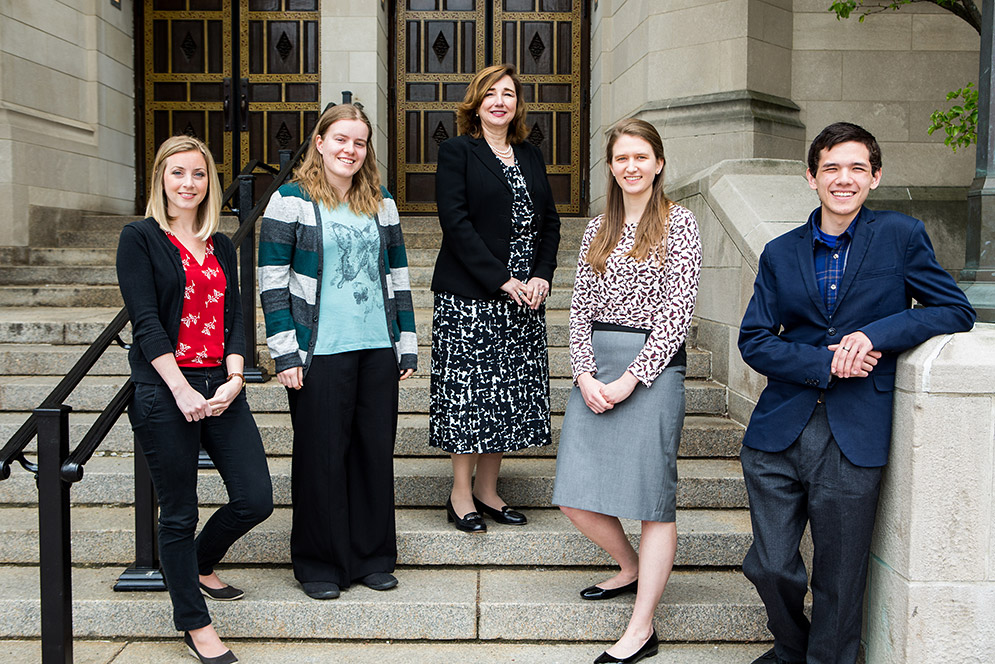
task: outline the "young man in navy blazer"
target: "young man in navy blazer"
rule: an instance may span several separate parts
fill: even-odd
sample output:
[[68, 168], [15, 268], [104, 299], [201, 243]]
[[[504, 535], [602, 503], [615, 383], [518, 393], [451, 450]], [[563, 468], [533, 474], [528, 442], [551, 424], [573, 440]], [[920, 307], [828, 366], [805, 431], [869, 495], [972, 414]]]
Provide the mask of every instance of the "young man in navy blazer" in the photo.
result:
[[[881, 179], [881, 151], [873, 135], [857, 125], [838, 122], [824, 129], [810, 145], [806, 177], [822, 202], [805, 224], [769, 242], [761, 256], [753, 294], [742, 323], [738, 344], [744, 361], [768, 380], [753, 413], [743, 441], [741, 459], [749, 497], [754, 540], [743, 564], [744, 574], [754, 583], [765, 605], [775, 646], [753, 663], [852, 664], [857, 660], [862, 621], [862, 603], [882, 468], [887, 462], [891, 431], [894, 379], [898, 354], [936, 335], [970, 330], [976, 315], [952, 277], [939, 266], [922, 222], [894, 211], [872, 211], [862, 204]], [[814, 550], [811, 577], [813, 599], [811, 623], [802, 610], [809, 580], [798, 548], [806, 523], [810, 523]], [[912, 298], [922, 307], [911, 308]]]

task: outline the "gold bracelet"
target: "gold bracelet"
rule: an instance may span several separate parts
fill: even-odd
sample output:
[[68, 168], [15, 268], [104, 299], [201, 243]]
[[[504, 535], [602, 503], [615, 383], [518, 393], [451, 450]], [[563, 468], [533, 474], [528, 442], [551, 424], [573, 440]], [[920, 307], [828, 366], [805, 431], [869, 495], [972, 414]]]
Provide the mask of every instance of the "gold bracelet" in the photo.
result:
[[234, 372], [227, 375], [227, 381], [230, 381], [233, 377], [237, 377], [241, 379], [241, 384], [242, 384], [240, 389], [244, 388], [246, 382], [243, 373]]

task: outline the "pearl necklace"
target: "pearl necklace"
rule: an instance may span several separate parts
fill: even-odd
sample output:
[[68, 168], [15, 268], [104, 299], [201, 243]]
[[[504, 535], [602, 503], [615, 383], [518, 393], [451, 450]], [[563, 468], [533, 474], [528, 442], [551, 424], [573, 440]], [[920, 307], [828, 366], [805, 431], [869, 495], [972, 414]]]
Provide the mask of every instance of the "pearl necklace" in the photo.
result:
[[513, 154], [513, 148], [510, 144], [506, 150], [500, 151], [488, 142], [488, 145], [494, 154], [503, 159], [510, 159]]

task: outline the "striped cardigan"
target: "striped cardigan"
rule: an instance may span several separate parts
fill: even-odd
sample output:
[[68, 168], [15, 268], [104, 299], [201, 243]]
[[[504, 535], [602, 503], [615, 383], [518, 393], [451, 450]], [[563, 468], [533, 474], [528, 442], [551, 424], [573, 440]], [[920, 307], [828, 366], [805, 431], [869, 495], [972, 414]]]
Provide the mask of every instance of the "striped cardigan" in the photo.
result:
[[[301, 365], [306, 376], [312, 358], [316, 337], [320, 295], [319, 271], [323, 263], [322, 229], [319, 207], [297, 183], [283, 185], [271, 198], [261, 221], [258, 257], [260, 294], [265, 320], [267, 341], [277, 372]], [[384, 198], [375, 217], [380, 236], [381, 252], [379, 263], [387, 327], [401, 371], [417, 367], [417, 344], [406, 254], [396, 205], [392, 199]]]

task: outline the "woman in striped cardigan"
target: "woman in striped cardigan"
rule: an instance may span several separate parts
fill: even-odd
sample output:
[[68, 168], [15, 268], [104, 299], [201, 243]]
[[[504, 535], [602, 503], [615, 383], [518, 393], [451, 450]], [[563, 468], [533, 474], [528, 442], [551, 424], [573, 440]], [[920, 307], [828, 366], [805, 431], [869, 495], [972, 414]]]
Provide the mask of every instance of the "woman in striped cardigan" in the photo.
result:
[[355, 105], [345, 104], [327, 109], [319, 119], [306, 154], [291, 183], [280, 188], [269, 201], [260, 229], [259, 280], [268, 343], [280, 383], [287, 388], [294, 433], [292, 477], [293, 521], [290, 550], [295, 574], [305, 593], [315, 599], [332, 599], [356, 580], [376, 590], [386, 590], [398, 584], [393, 572], [396, 560], [392, 459], [397, 425], [398, 384], [416, 369], [417, 346], [405, 250], [396, 205], [383, 195], [372, 145], [372, 128], [365, 114]]

